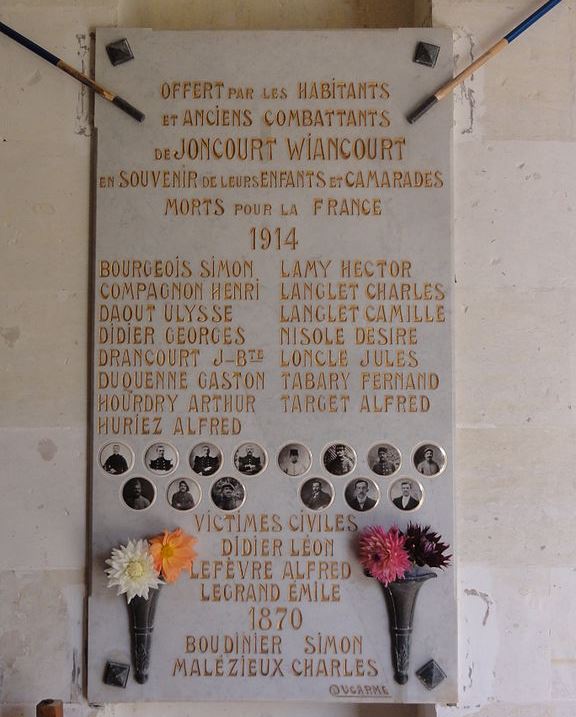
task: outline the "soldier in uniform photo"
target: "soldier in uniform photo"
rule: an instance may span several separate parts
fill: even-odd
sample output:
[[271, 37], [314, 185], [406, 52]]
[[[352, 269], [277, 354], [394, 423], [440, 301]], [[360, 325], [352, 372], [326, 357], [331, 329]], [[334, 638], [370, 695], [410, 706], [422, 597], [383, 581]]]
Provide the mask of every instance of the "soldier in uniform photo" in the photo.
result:
[[210, 445], [204, 445], [200, 447], [201, 454], [194, 456], [192, 467], [195, 473], [206, 476], [216, 473], [220, 466], [221, 459], [217, 456], [212, 456], [210, 452], [211, 450]]
[[184, 511], [192, 509], [195, 504], [189, 485], [185, 480], [180, 480], [178, 483], [178, 490], [172, 495], [171, 504], [173, 508]]
[[220, 478], [212, 487], [211, 496], [216, 506], [223, 510], [228, 511], [237, 509], [242, 505], [245, 495], [244, 488], [240, 482], [233, 478]]
[[379, 445], [377, 449], [378, 460], [372, 464], [371, 468], [374, 473], [383, 476], [389, 476], [396, 472], [400, 464], [400, 457], [397, 450], [390, 446]]
[[355, 458], [352, 449], [342, 444], [335, 444], [327, 449], [324, 455], [324, 465], [327, 471], [334, 475], [340, 476], [348, 474], [354, 469], [355, 463]]
[[[422, 499], [422, 494], [419, 487], [416, 483], [409, 479], [402, 479], [400, 482], [400, 495], [392, 499], [393, 504], [402, 511], [409, 511], [414, 510], [419, 507]], [[418, 497], [413, 496], [415, 492]], [[394, 483], [393, 489], [396, 485]]]
[[173, 461], [165, 456], [166, 447], [162, 444], [158, 444], [156, 447], [156, 451], [157, 457], [149, 461], [149, 466], [151, 470], [167, 472], [173, 469], [174, 465]]
[[154, 490], [152, 485], [146, 480], [142, 478], [133, 478], [126, 483], [122, 493], [124, 500], [129, 507], [135, 510], [144, 510], [150, 506], [154, 495]]
[[[440, 450], [431, 445], [424, 445], [417, 450], [414, 456], [414, 463], [417, 470], [420, 474], [427, 476], [432, 476], [439, 473], [444, 463], [444, 458]], [[440, 465], [439, 460], [442, 464], [442, 466]]]
[[[261, 472], [263, 468], [263, 452], [258, 448], [251, 445], [247, 445], [239, 448], [234, 457], [234, 462], [237, 470], [245, 475], [255, 475]], [[244, 455], [241, 455], [241, 451], [244, 451]]]
[[305, 447], [298, 444], [290, 444], [281, 449], [278, 459], [278, 463], [281, 470], [288, 476], [299, 476], [304, 474], [309, 468], [311, 464], [311, 459], [309, 451]]
[[312, 478], [305, 482], [302, 487], [300, 493], [301, 499], [305, 506], [312, 510], [320, 510], [330, 505], [332, 498], [332, 488], [328, 482], [318, 478]]
[[370, 485], [373, 482], [366, 479], [360, 478], [351, 482], [347, 487], [345, 493], [345, 498], [348, 505], [354, 510], [362, 512], [368, 511], [375, 507], [378, 502], [369, 496], [371, 489], [375, 491], [375, 487]]
[[112, 445], [112, 452], [105, 461], [102, 467], [107, 472], [111, 474], [122, 474], [128, 470], [128, 463], [125, 458], [121, 453], [121, 445], [116, 443]]

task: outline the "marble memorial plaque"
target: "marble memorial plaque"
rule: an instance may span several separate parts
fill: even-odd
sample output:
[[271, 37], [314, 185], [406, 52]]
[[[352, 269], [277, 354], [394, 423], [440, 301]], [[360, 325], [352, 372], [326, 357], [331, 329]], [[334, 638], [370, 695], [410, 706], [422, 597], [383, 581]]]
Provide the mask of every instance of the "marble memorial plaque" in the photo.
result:
[[[96, 100], [97, 141], [92, 446], [92, 576], [89, 609], [88, 699], [94, 703], [129, 701], [284, 700], [350, 702], [452, 702], [457, 698], [457, 633], [454, 561], [431, 580], [403, 580], [400, 591], [419, 587], [409, 649], [405, 624], [399, 637], [391, 637], [392, 611], [389, 593], [362, 569], [357, 556], [359, 533], [369, 526], [431, 525], [454, 553], [451, 286], [451, 101], [447, 99], [412, 127], [404, 115], [451, 75], [451, 32], [431, 29], [305, 32], [170, 32], [109, 28], [97, 31], [96, 77], [147, 114], [141, 125], [110, 104]], [[105, 562], [114, 547], [180, 527], [198, 539], [192, 571], [157, 591], [147, 682], [136, 682], [125, 597], [106, 587]], [[113, 66], [105, 47], [125, 37], [135, 59]], [[422, 41], [441, 47], [435, 67], [414, 62], [415, 48]], [[106, 664], [132, 665], [127, 680], [105, 680]], [[432, 660], [446, 678], [421, 681], [416, 672]]]

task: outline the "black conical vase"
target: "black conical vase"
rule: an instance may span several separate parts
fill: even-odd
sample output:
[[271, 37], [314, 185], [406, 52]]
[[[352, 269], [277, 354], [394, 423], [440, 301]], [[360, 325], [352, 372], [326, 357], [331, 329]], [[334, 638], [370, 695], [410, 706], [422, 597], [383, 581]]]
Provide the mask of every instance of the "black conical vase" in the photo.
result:
[[134, 670], [134, 677], [138, 683], [144, 684], [148, 679], [152, 633], [154, 628], [154, 619], [160, 588], [150, 589], [148, 598], [136, 596], [127, 604], [129, 617], [132, 659]]
[[382, 585], [388, 610], [391, 641], [392, 662], [394, 669], [394, 680], [403, 686], [408, 680], [408, 673], [413, 622], [416, 600], [421, 586], [428, 580], [437, 576], [435, 572], [420, 572], [416, 571], [407, 574], [404, 579], [389, 583], [387, 586]]

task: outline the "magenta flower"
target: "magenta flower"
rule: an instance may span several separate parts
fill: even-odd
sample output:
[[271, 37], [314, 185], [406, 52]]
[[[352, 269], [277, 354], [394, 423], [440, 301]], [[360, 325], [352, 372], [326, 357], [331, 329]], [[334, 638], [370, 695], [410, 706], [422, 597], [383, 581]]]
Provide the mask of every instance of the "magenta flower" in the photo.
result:
[[360, 536], [359, 543], [360, 562], [367, 572], [374, 578], [386, 586], [391, 582], [402, 579], [411, 566], [408, 554], [405, 548], [405, 539], [396, 526], [387, 531], [379, 526], [370, 526], [364, 530]]

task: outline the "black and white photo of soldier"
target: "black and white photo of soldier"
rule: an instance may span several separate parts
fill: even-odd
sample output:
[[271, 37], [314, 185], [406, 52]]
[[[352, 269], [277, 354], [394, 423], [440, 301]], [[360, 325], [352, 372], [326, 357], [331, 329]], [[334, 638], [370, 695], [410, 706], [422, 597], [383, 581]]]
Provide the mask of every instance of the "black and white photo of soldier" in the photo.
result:
[[155, 494], [155, 489], [151, 482], [144, 478], [140, 477], [136, 477], [127, 481], [123, 487], [122, 492], [122, 496], [125, 503], [133, 510], [143, 510], [151, 506], [154, 500]]
[[423, 444], [416, 449], [413, 460], [415, 468], [421, 475], [428, 476], [433, 476], [439, 474], [444, 468], [446, 464], [446, 457], [444, 452], [439, 446], [432, 444]]
[[133, 456], [131, 450], [126, 446], [118, 442], [114, 442], [105, 446], [100, 453], [100, 462], [103, 469], [108, 473], [114, 475], [120, 475], [126, 472], [131, 468], [133, 461]]
[[238, 508], [243, 504], [245, 497], [245, 491], [243, 486], [237, 479], [229, 477], [224, 477], [215, 482], [211, 490], [211, 496], [214, 503], [217, 507], [223, 510], [228, 511], [234, 510]]
[[281, 470], [288, 476], [300, 476], [304, 474], [309, 470], [311, 463], [311, 455], [309, 450], [303, 445], [296, 443], [290, 443], [282, 448], [278, 456], [278, 464]]
[[199, 496], [200, 492], [198, 487], [195, 482], [185, 479], [180, 479], [172, 482], [168, 489], [168, 499], [171, 506], [177, 510], [184, 511], [190, 510], [196, 506], [199, 501]]
[[353, 471], [356, 464], [356, 457], [352, 448], [342, 443], [335, 443], [327, 448], [323, 456], [323, 460], [324, 466], [329, 473], [336, 476], [343, 476]]
[[167, 443], [156, 443], [147, 450], [145, 457], [146, 466], [152, 471], [162, 474], [168, 473], [175, 469], [177, 462], [177, 455], [175, 449]]
[[373, 447], [369, 452], [368, 457], [368, 462], [371, 469], [375, 474], [382, 476], [389, 476], [394, 474], [399, 469], [401, 462], [401, 457], [399, 452], [393, 445], [383, 443]]
[[222, 455], [219, 449], [212, 444], [207, 443], [203, 443], [194, 447], [190, 456], [190, 464], [194, 472], [200, 475], [207, 476], [215, 474], [221, 466], [222, 460]]
[[264, 450], [258, 445], [251, 443], [247, 443], [240, 446], [236, 451], [234, 455], [234, 465], [238, 471], [245, 475], [256, 475], [262, 471], [265, 466], [266, 458]]

